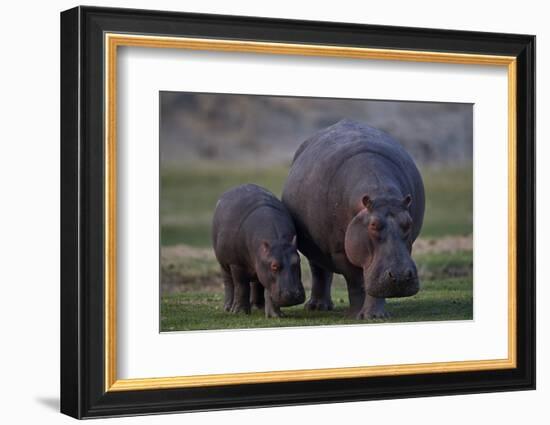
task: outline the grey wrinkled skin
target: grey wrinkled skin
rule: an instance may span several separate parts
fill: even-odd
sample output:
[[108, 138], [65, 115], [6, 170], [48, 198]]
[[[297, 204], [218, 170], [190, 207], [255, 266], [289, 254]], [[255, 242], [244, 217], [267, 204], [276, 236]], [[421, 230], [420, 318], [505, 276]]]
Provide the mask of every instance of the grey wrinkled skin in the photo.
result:
[[319, 132], [303, 143], [296, 152], [283, 192], [282, 200], [292, 215], [298, 233], [298, 248], [309, 260], [313, 279], [311, 297], [305, 307], [309, 309], [328, 310], [333, 308], [330, 292], [333, 273], [343, 274], [347, 283], [351, 313], [358, 318], [387, 317], [384, 307], [385, 298], [411, 296], [419, 291], [419, 282], [416, 267], [411, 257], [412, 244], [420, 232], [424, 216], [425, 198], [422, 178], [410, 155], [388, 134], [361, 123], [349, 120], [343, 120]]
[[246, 184], [232, 189], [224, 193], [218, 201], [214, 214], [212, 230], [213, 246], [216, 257], [221, 266], [225, 292], [224, 310], [234, 313], [242, 312], [249, 314], [252, 307], [264, 308], [266, 317], [282, 317], [280, 308], [303, 303], [305, 299], [305, 293], [301, 280], [300, 259], [297, 250], [296, 231], [290, 215], [282, 203], [270, 192], [256, 185]]

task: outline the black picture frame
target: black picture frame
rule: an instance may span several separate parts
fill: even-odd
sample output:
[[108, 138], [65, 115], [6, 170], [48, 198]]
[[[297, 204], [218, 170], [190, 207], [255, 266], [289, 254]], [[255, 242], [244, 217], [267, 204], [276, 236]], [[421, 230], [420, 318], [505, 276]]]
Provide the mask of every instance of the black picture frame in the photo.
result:
[[[284, 405], [290, 405], [535, 389], [535, 37], [530, 35], [474, 32], [229, 16], [123, 9], [77, 7], [61, 13], [61, 412], [76, 418], [82, 418]], [[512, 369], [286, 382], [113, 392], [105, 391], [104, 290], [104, 205], [105, 173], [103, 136], [104, 132], [104, 36], [106, 32], [143, 34], [322, 45], [514, 56], [517, 61], [517, 300], [517, 367]]]

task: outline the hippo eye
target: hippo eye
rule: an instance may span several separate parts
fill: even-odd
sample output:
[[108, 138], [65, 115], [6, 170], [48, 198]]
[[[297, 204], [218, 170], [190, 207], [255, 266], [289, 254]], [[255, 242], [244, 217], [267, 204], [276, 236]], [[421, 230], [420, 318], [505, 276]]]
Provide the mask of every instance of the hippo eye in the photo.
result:
[[402, 222], [401, 227], [404, 237], [408, 237], [408, 235], [411, 229], [411, 222], [409, 221], [407, 221], [403, 223]]
[[411, 222], [410, 220], [407, 220], [401, 223], [401, 227], [404, 232], [408, 232], [411, 228], [412, 223]]
[[271, 264], [271, 270], [274, 272], [278, 272], [280, 269], [281, 268], [279, 264], [275, 262], [274, 262], [272, 263]]

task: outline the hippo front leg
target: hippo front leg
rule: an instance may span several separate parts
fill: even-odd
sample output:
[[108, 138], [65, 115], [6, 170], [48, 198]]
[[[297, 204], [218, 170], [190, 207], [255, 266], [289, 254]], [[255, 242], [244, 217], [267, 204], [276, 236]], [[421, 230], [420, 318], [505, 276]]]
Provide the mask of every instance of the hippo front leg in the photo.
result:
[[268, 318], [278, 318], [283, 317], [283, 313], [281, 312], [280, 308], [273, 303], [269, 292], [266, 288], [264, 291], [265, 307], [265, 317]]
[[365, 303], [366, 296], [364, 288], [363, 277], [361, 271], [356, 271], [351, 269], [343, 276], [345, 276], [348, 292], [349, 301], [350, 305], [350, 316], [359, 318], [359, 315], [363, 308]]
[[385, 298], [376, 298], [371, 296], [367, 294], [365, 297], [365, 301], [363, 307], [359, 312], [356, 317], [359, 319], [370, 319], [377, 318], [384, 319], [390, 317], [389, 313], [386, 312], [384, 307], [385, 303]]
[[385, 298], [375, 298], [365, 293], [364, 284], [362, 271], [350, 270], [348, 274], [345, 276], [347, 284], [350, 303], [350, 315], [360, 320], [378, 318], [388, 318], [389, 316], [384, 308], [385, 302]]
[[334, 306], [331, 297], [331, 288], [333, 273], [324, 269], [309, 261], [312, 278], [312, 285], [311, 296], [305, 305], [306, 310], [316, 310], [321, 311], [332, 310]]
[[243, 271], [239, 267], [231, 266], [231, 273], [234, 287], [233, 296], [233, 303], [230, 310], [231, 313], [236, 313], [243, 312], [246, 314], [250, 314], [251, 310], [250, 301], [250, 283], [249, 276]]
[[251, 288], [250, 299], [251, 307], [259, 310], [264, 309], [265, 304], [264, 293], [264, 289], [261, 283], [257, 281], [251, 281]]

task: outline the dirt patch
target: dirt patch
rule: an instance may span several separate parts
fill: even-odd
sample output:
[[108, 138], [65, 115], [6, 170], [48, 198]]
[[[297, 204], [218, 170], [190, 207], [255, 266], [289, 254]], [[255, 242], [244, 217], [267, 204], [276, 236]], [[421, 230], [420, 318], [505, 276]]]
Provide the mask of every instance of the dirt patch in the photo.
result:
[[212, 292], [219, 292], [223, 286], [221, 275], [215, 276], [196, 277], [191, 279], [186, 278], [178, 273], [173, 273], [162, 269], [161, 276], [161, 293], [164, 295], [191, 291]]
[[211, 248], [197, 248], [185, 245], [176, 245], [178, 246], [161, 247], [161, 290], [163, 294], [168, 294], [180, 292], [200, 290], [210, 292], [218, 291], [222, 286], [222, 281], [219, 266]]
[[[161, 247], [161, 291], [163, 295], [190, 291], [213, 292], [221, 292], [223, 285], [219, 265], [211, 248], [198, 248], [185, 245]], [[452, 236], [434, 239], [419, 239], [414, 243], [413, 252], [415, 257], [433, 254], [450, 254], [465, 251], [471, 251], [473, 246], [472, 235], [467, 236]], [[440, 264], [426, 264], [425, 260], [418, 263], [419, 273], [422, 279], [431, 279], [443, 277], [459, 277], [472, 275], [472, 262], [444, 262]], [[310, 282], [306, 277], [308, 273], [303, 273], [305, 287], [310, 287]]]
[[420, 238], [416, 240], [413, 246], [413, 255], [420, 255], [436, 253], [451, 253], [459, 251], [471, 251], [473, 248], [473, 239], [471, 234], [467, 236], [450, 236], [439, 238]]
[[210, 248], [199, 248], [193, 247], [186, 245], [174, 245], [176, 246], [162, 247], [161, 250], [161, 259], [172, 260], [178, 258], [191, 258], [196, 259], [215, 260], [215, 256], [213, 250]]
[[[439, 238], [420, 238], [415, 241], [412, 252], [416, 255], [420, 255], [434, 253], [450, 253], [460, 251], [469, 251], [473, 249], [473, 239], [471, 234], [466, 236], [450, 236]], [[176, 245], [161, 248], [161, 257], [168, 262], [175, 259], [182, 258], [198, 259], [216, 261], [214, 253], [211, 248], [198, 248], [185, 245]]]

